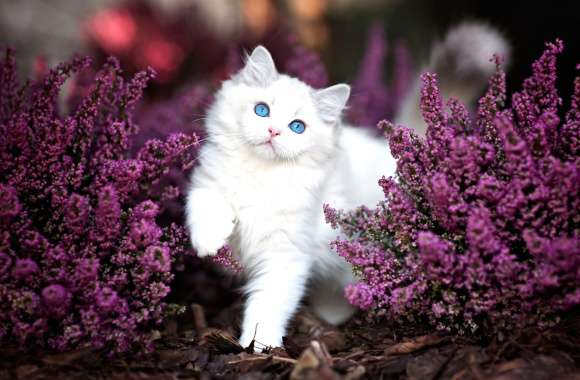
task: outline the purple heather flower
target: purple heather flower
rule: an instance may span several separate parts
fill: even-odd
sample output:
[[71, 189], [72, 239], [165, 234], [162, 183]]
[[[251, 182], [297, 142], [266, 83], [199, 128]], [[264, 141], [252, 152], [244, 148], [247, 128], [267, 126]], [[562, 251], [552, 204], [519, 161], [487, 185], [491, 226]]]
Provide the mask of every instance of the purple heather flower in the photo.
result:
[[[114, 184], [115, 189], [121, 197], [125, 197], [138, 189], [139, 181], [145, 164], [142, 161], [133, 159], [123, 160], [105, 161], [104, 165], [104, 169], [101, 175], [104, 177], [101, 181], [104, 185], [108, 182]], [[100, 183], [98, 179], [96, 183]]]
[[36, 293], [29, 290], [15, 290], [11, 295], [11, 305], [15, 312], [13, 317], [17, 319], [20, 312], [30, 315], [34, 315], [38, 308], [40, 304], [40, 298]]
[[371, 288], [365, 283], [361, 282], [356, 284], [349, 284], [345, 289], [345, 296], [353, 305], [358, 307], [364, 310], [369, 309], [373, 305], [374, 301], [373, 293]]
[[158, 215], [159, 211], [159, 206], [151, 200], [147, 200], [138, 204], [133, 211], [133, 218], [137, 219], [143, 219], [152, 220]]
[[65, 219], [65, 223], [68, 228], [73, 232], [79, 234], [83, 232], [89, 216], [90, 212], [90, 207], [89, 200], [85, 197], [78, 194], [72, 194], [69, 198], [66, 208]]
[[374, 127], [381, 119], [393, 117], [401, 101], [410, 89], [411, 81], [411, 62], [409, 53], [404, 44], [398, 41], [394, 50], [394, 59], [392, 63], [390, 73], [392, 78], [390, 87], [388, 87], [384, 79], [384, 72], [386, 68], [387, 48], [384, 32], [384, 25], [375, 23], [370, 30], [365, 53], [352, 86], [352, 94], [348, 110], [348, 117], [351, 122], [361, 126]]
[[103, 242], [106, 246], [112, 240], [116, 238], [120, 231], [121, 204], [120, 206], [117, 190], [111, 185], [107, 185], [100, 190], [98, 194], [98, 201], [95, 212], [95, 229], [93, 232], [93, 239], [96, 241]]
[[282, 71], [298, 78], [304, 82], [315, 88], [322, 88], [328, 85], [328, 77], [325, 67], [318, 54], [298, 44], [295, 37], [289, 37], [289, 50], [288, 59], [282, 61]]
[[42, 297], [42, 301], [49, 311], [55, 315], [62, 315], [66, 313], [70, 304], [71, 300], [71, 294], [66, 288], [59, 284], [53, 284], [44, 288], [41, 293]]
[[21, 206], [19, 202], [16, 190], [14, 187], [0, 183], [0, 217], [11, 217], [16, 216], [20, 212]]
[[142, 265], [152, 271], [157, 272], [168, 272], [171, 267], [171, 258], [170, 253], [168, 248], [163, 246], [148, 246], [141, 260]]
[[44, 260], [51, 265], [53, 265], [57, 263], [61, 264], [60, 271], [67, 264], [70, 259], [70, 257], [62, 246], [56, 246], [49, 249], [45, 252]]
[[76, 263], [74, 276], [77, 281], [81, 284], [88, 283], [95, 281], [98, 277], [100, 266], [99, 260], [96, 258], [82, 258], [84, 259], [79, 259]]
[[0, 252], [0, 277], [1, 277], [6, 273], [8, 272], [12, 264], [12, 258], [7, 254], [3, 252]]
[[413, 65], [411, 56], [407, 45], [401, 41], [395, 43], [394, 56], [394, 64], [392, 72], [393, 83], [392, 87], [391, 100], [392, 104], [391, 109], [393, 113], [397, 111], [402, 101], [409, 91], [413, 80], [412, 73], [413, 75]]
[[385, 135], [389, 140], [389, 147], [393, 156], [397, 161], [397, 172], [406, 178], [407, 184], [410, 192], [420, 191], [426, 172], [428, 161], [425, 155], [426, 150], [423, 141], [418, 138], [411, 129], [400, 127], [395, 128], [393, 124], [385, 121], [379, 123], [379, 127], [383, 130]]
[[444, 315], [445, 315], [446, 311], [442, 303], [434, 303], [432, 306], [432, 311], [435, 317], [440, 317]]
[[445, 281], [447, 276], [452, 277], [456, 272], [461, 270], [457, 257], [457, 253], [455, 248], [452, 243], [443, 240], [439, 236], [428, 231], [418, 233], [417, 240], [417, 247], [422, 263], [429, 271], [429, 275], [436, 280], [440, 280]]
[[241, 273], [243, 268], [241, 264], [233, 255], [231, 248], [227, 244], [219, 249], [215, 256], [212, 257], [212, 261], [219, 265], [220, 265], [235, 274]]
[[49, 244], [46, 238], [40, 233], [36, 231], [29, 230], [22, 233], [20, 237], [20, 241], [22, 248], [27, 250], [31, 252], [42, 252], [48, 248]]
[[150, 287], [149, 288], [146, 297], [146, 299], [148, 299], [152, 302], [158, 302], [164, 298], [169, 294], [170, 288], [165, 284], [161, 282], [155, 282], [148, 286]]
[[96, 305], [103, 313], [107, 313], [113, 311], [117, 305], [119, 300], [118, 295], [116, 291], [108, 287], [104, 287], [97, 290], [95, 299]]
[[384, 66], [384, 62], [386, 55], [386, 46], [383, 28], [382, 24], [374, 24], [370, 30], [368, 43], [364, 57], [353, 85], [351, 105], [349, 109], [349, 117], [358, 124], [365, 126], [373, 126], [390, 113], [390, 95], [384, 83], [383, 74]]
[[177, 199], [180, 195], [181, 193], [178, 187], [174, 186], [166, 186], [161, 195], [161, 201], [164, 203], [168, 203], [173, 200]]
[[516, 115], [518, 123], [524, 136], [529, 137], [528, 132], [535, 122], [546, 112], [552, 112], [557, 111], [557, 107], [561, 105], [562, 101], [557, 92], [556, 85], [556, 60], [557, 54], [561, 53], [564, 47], [562, 41], [556, 39], [555, 43], [546, 43], [546, 49], [541, 57], [532, 64], [533, 75], [524, 81], [522, 91], [515, 93], [512, 97], [512, 101], [513, 109]]
[[[574, 84], [574, 92], [571, 101], [571, 106], [565, 117], [565, 121], [560, 130], [557, 146], [559, 151], [558, 153], [564, 157], [570, 160], [580, 155], [580, 81], [580, 77], [576, 77]], [[575, 68], [580, 71], [580, 63]]]
[[162, 230], [152, 221], [143, 219], [136, 222], [131, 225], [129, 235], [137, 247], [146, 247], [152, 244], [155, 244], [162, 235]]
[[15, 261], [14, 266], [12, 270], [12, 276], [17, 279], [22, 280], [26, 280], [38, 272], [39, 268], [37, 264], [34, 260], [30, 259], [19, 259]]
[[326, 223], [330, 224], [332, 228], [336, 229], [338, 225], [337, 218], [338, 220], [338, 215], [337, 211], [327, 204], [323, 204], [323, 210], [325, 217], [325, 219]]
[[452, 232], [463, 224], [467, 206], [461, 197], [459, 190], [456, 185], [449, 182], [444, 174], [440, 173], [433, 173], [429, 181], [428, 188], [429, 190], [426, 197], [432, 208], [433, 218], [447, 230]]

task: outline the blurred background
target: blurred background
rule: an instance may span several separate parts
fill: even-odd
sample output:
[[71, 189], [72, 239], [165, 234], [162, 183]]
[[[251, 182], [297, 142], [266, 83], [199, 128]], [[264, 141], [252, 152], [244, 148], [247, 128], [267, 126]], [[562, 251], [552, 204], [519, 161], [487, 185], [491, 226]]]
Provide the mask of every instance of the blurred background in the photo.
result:
[[430, 45], [444, 34], [449, 27], [465, 19], [485, 21], [500, 29], [513, 44], [513, 56], [508, 87], [518, 84], [528, 75], [531, 61], [541, 53], [544, 42], [558, 37], [563, 39], [567, 47], [560, 61], [560, 87], [565, 99], [570, 94], [576, 65], [579, 61], [580, 5], [575, 1], [532, 2], [528, 1], [392, 0], [133, 0], [0, 0], [0, 45], [15, 47], [22, 72], [29, 74], [47, 64], [52, 65], [69, 58], [73, 53], [86, 53], [102, 59], [108, 55], [118, 56], [126, 70], [134, 71], [150, 65], [157, 70], [156, 87], [152, 94], [165, 94], [201, 77], [218, 80], [235, 64], [236, 55], [258, 43], [266, 44], [278, 57], [290, 53], [288, 49], [289, 40], [295, 39], [303, 46], [319, 52], [331, 81], [352, 81], [362, 59], [370, 26], [379, 21], [386, 35], [388, 53], [397, 44], [404, 44], [417, 70], [428, 56]]

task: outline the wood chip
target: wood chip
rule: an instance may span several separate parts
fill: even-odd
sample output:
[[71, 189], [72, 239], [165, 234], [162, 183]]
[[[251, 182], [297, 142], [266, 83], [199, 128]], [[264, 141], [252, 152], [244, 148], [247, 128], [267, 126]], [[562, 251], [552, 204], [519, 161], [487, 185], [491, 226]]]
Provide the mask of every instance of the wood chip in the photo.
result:
[[209, 350], [216, 353], [225, 354], [231, 354], [229, 353], [237, 354], [243, 352], [244, 348], [238, 343], [238, 341], [229, 334], [221, 330], [217, 329], [207, 329], [202, 338], [202, 344], [208, 347]]

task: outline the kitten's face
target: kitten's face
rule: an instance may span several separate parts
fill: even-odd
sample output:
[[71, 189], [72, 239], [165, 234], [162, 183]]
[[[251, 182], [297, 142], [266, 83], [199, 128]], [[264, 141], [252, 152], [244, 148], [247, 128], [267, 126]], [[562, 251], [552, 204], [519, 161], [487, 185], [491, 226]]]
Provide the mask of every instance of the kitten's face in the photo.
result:
[[218, 113], [228, 113], [228, 117], [221, 117], [220, 130], [209, 131], [235, 140], [252, 151], [262, 159], [292, 161], [304, 155], [323, 154], [332, 152], [336, 141], [335, 136], [341, 112], [348, 98], [350, 88], [346, 85], [337, 85], [321, 90], [315, 90], [297, 79], [278, 74], [270, 55], [264, 47], [258, 47], [253, 52], [244, 68], [231, 80], [226, 82], [218, 94], [214, 111]]
[[289, 159], [295, 158], [319, 145], [332, 144], [336, 128], [321, 121], [311, 98], [311, 91], [309, 87], [295, 79], [280, 75], [279, 78], [269, 86], [264, 88], [254, 87], [248, 87], [244, 92], [246, 97], [240, 106], [239, 127], [240, 137], [262, 157], [270, 159], [276, 158]]

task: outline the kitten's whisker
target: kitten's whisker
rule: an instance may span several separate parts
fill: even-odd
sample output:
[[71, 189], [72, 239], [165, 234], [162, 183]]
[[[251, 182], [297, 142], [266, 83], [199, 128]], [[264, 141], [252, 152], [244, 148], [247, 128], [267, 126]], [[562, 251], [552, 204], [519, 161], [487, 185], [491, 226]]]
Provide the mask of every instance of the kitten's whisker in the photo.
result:
[[245, 136], [241, 133], [234, 132], [230, 132], [228, 133], [211, 133], [212, 136], [216, 136], [233, 137], [241, 137]]
[[209, 137], [208, 137], [198, 140], [198, 144], [200, 144], [206, 141], [211, 141], [211, 138]]
[[[218, 136], [209, 136], [204, 140], [214, 143], [223, 147], [227, 147], [229, 149], [237, 149], [242, 147], [246, 147], [248, 144], [247, 142], [237, 141], [231, 141], [231, 140], [226, 142], [222, 141], [219, 141], [216, 137]], [[230, 137], [228, 136], [220, 136], [223, 137]]]

